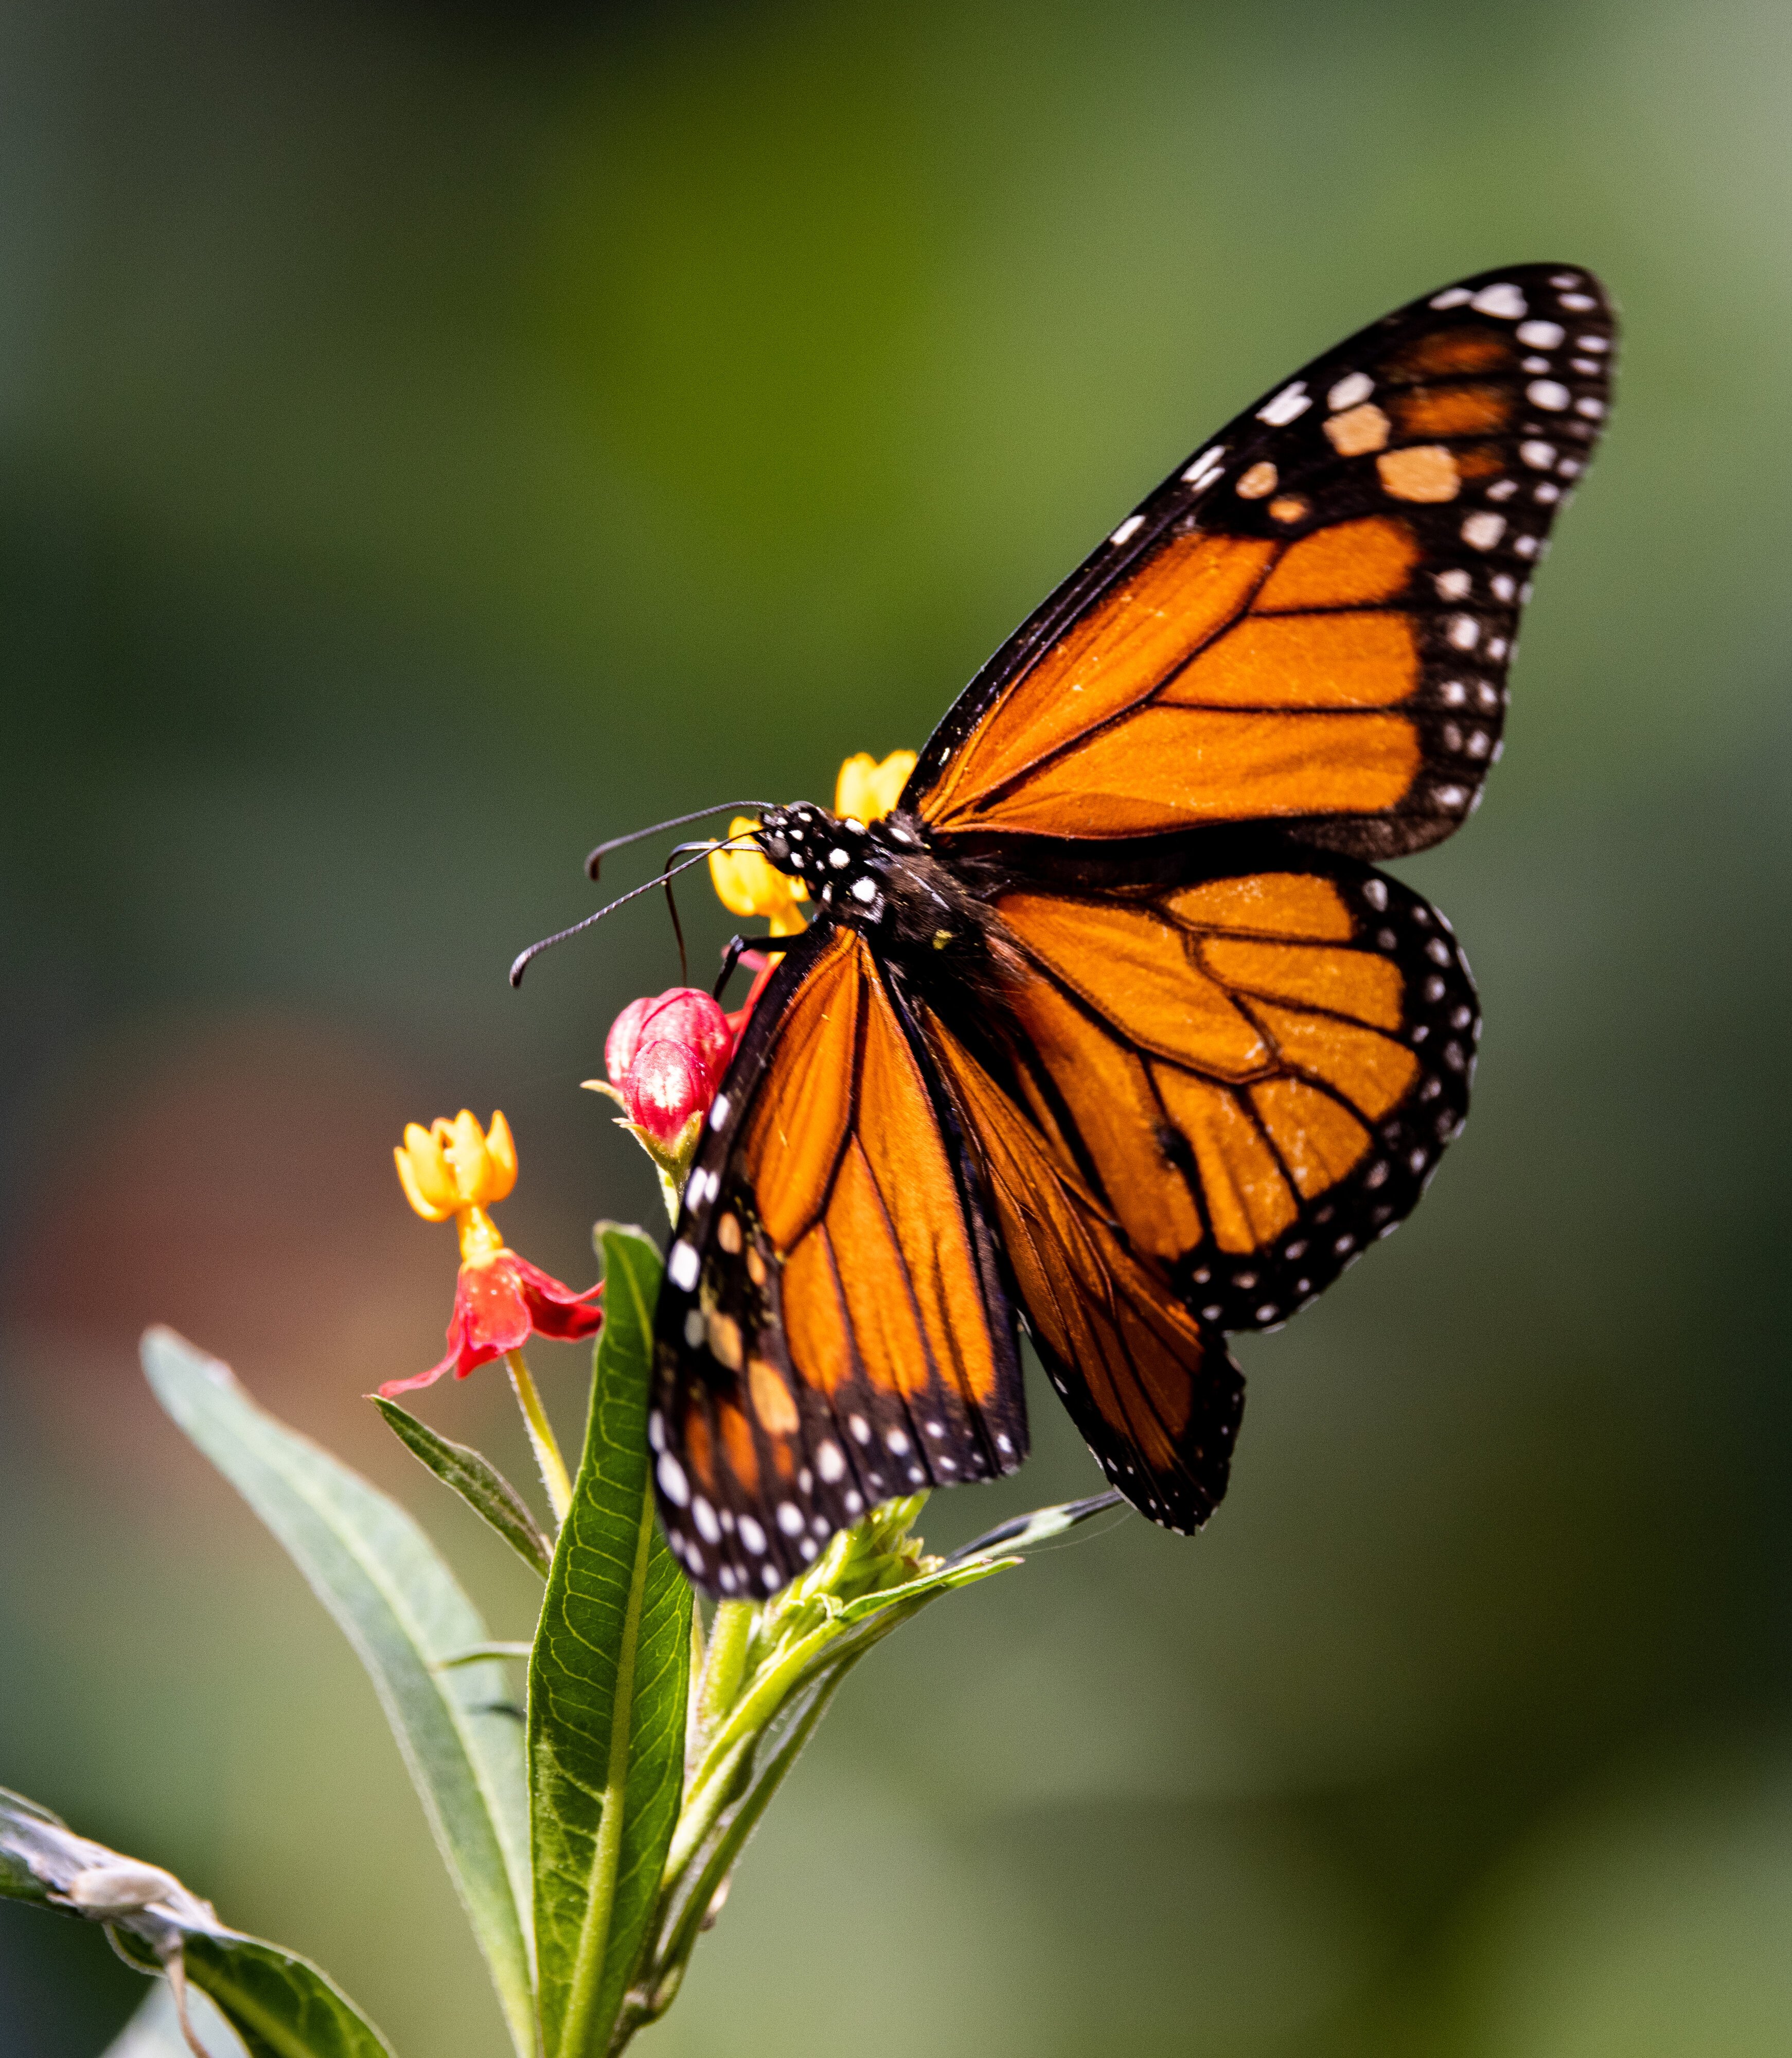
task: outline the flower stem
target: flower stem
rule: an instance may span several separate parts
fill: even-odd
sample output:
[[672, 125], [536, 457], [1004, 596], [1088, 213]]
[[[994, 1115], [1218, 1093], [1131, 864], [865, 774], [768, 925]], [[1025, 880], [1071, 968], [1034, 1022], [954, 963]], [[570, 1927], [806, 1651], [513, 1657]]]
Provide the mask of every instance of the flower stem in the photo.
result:
[[506, 1353], [506, 1361], [557, 1525], [564, 1524], [572, 1499], [571, 1484], [558, 1443], [544, 1409], [538, 1391], [519, 1349]]

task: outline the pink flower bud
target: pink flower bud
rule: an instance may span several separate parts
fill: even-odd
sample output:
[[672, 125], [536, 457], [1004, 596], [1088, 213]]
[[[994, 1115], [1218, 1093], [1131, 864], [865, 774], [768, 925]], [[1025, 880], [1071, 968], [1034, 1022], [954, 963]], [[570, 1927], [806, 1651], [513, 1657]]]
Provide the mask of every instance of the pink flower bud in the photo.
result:
[[617, 1017], [606, 1039], [605, 1051], [606, 1069], [611, 1084], [622, 1088], [640, 1043], [645, 1017], [658, 1005], [658, 997], [646, 996], [631, 1002]]
[[684, 1047], [709, 1079], [711, 1093], [718, 1087], [733, 1053], [733, 1033], [726, 1015], [709, 995], [697, 989], [676, 987], [655, 996], [635, 1000], [618, 1015], [606, 1039], [604, 1060], [611, 1083], [624, 1089], [640, 1051], [650, 1041], [666, 1040]]
[[665, 1148], [673, 1146], [692, 1118], [706, 1109], [714, 1095], [714, 1080], [696, 1055], [685, 1043], [652, 1036], [637, 1048], [622, 1089], [625, 1108], [630, 1118]]
[[693, 1055], [709, 1079], [711, 1093], [718, 1088], [732, 1057], [734, 1039], [726, 1016], [717, 1002], [700, 989], [673, 988], [662, 995], [642, 1023], [642, 1042], [658, 1039], [682, 1045]]

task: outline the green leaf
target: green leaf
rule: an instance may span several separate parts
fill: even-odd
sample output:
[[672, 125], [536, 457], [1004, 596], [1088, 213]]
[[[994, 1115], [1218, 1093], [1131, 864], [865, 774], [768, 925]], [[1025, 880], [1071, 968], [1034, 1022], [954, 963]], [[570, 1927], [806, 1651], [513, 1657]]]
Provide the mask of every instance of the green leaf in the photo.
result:
[[[184, 1953], [188, 1978], [210, 1997], [241, 2039], [250, 2058], [394, 2058], [388, 2043], [322, 1970], [307, 1959], [273, 1945], [237, 1933], [189, 1936]], [[138, 1937], [121, 1935], [120, 1951], [144, 1971], [160, 1970], [156, 1957]]]
[[480, 1452], [448, 1440], [394, 1402], [375, 1394], [374, 1401], [385, 1420], [409, 1450], [480, 1516], [542, 1578], [547, 1577], [553, 1548], [517, 1491]]
[[372, 1680], [492, 1976], [514, 2044], [523, 2058], [534, 2053], [525, 1782], [521, 1726], [508, 1711], [506, 1676], [499, 1662], [444, 1669], [442, 1660], [489, 1639], [485, 1625], [428, 1540], [407, 1512], [309, 1440], [284, 1425], [252, 1400], [228, 1369], [164, 1328], [146, 1335], [142, 1352], [149, 1381], [165, 1410], [235, 1486], [282, 1544], [356, 1651]]
[[105, 1925], [122, 1956], [142, 1970], [161, 1977], [171, 1961], [212, 1997], [246, 2044], [251, 2058], [392, 2058], [389, 2047], [376, 2029], [317, 1966], [300, 1956], [226, 1928], [210, 1906], [163, 1870], [72, 1833], [54, 1814], [0, 1788], [0, 1894]]
[[595, 2058], [606, 2048], [650, 1924], [680, 1798], [690, 1652], [691, 1591], [659, 1533], [652, 1491], [646, 1427], [660, 1255], [641, 1233], [606, 1226], [602, 1237], [607, 1290], [585, 1451], [550, 1577], [530, 1671], [529, 1738], [542, 2032], [546, 2058]]

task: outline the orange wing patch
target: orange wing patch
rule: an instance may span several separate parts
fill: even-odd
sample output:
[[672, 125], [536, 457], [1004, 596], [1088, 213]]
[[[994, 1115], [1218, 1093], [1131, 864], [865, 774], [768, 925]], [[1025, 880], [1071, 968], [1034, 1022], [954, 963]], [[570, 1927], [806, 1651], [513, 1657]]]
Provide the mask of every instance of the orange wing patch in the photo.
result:
[[1162, 904], [1177, 920], [1193, 928], [1245, 931], [1281, 936], [1348, 942], [1354, 932], [1352, 917], [1335, 883], [1328, 878], [1295, 872], [1275, 872], [1210, 880], [1171, 892]]
[[1290, 610], [1343, 607], [1389, 600], [1402, 593], [1421, 556], [1420, 546], [1409, 522], [1376, 515], [1319, 530], [1289, 547], [1259, 592], [1252, 612], [1260, 614]]
[[1381, 712], [1267, 713], [1150, 706], [1126, 721], [1111, 725], [979, 812], [967, 825], [1065, 837], [1114, 837], [1150, 834], [1202, 823], [1376, 811], [1393, 807], [1409, 789], [1422, 758], [1418, 732], [1405, 717]]
[[787, 1013], [781, 1039], [788, 1061], [771, 1069], [742, 1138], [765, 1229], [773, 1246], [781, 1253], [793, 1250], [822, 1210], [852, 1121], [856, 1019], [863, 994], [863, 972], [850, 939], [842, 935], [814, 967]]
[[1379, 952], [1355, 945], [1353, 919], [1334, 878], [1292, 871], [1222, 877], [1174, 891], [1156, 904], [1011, 892], [995, 908], [1039, 971], [1009, 990], [1005, 1005], [1031, 1056], [1017, 1071], [1045, 1152], [1067, 1178], [1087, 1166], [1106, 1206], [1140, 1257], [1171, 1269], [1210, 1233], [1220, 1251], [1237, 1255], [1263, 1247], [1289, 1228], [1303, 1203], [1321, 1195], [1360, 1166], [1370, 1146], [1370, 1126], [1408, 1095], [1420, 1071], [1416, 1055], [1394, 1035], [1405, 1023], [1407, 987], [1400, 967]]
[[1414, 438], [1452, 437], [1488, 433], [1506, 427], [1513, 411], [1509, 395], [1499, 386], [1464, 384], [1431, 388], [1398, 396], [1393, 402], [1395, 419], [1401, 434]]
[[1205, 965], [1229, 988], [1342, 1015], [1377, 1027], [1397, 1030], [1403, 1019], [1405, 983], [1398, 967], [1385, 959], [1364, 952], [1252, 940], [1231, 936], [1204, 938], [1199, 949]]
[[1415, 1053], [1389, 1036], [1335, 1019], [1258, 1003], [1253, 1008], [1288, 1063], [1299, 1073], [1328, 1083], [1370, 1120], [1379, 1120], [1406, 1095], [1420, 1070]]
[[977, 1269], [955, 1182], [924, 1083], [863, 940], [844, 929], [805, 983], [786, 1018], [777, 1071], [746, 1123], [739, 1155], [775, 1260], [782, 1260], [784, 1319], [797, 1375], [827, 1394], [860, 1373], [878, 1391], [912, 1398], [937, 1383], [974, 1404], [989, 1400], [997, 1375]]
[[1112, 596], [1096, 606], [1037, 662], [1006, 697], [999, 717], [985, 725], [930, 795], [926, 813], [936, 822], [975, 805], [979, 797], [1007, 784], [1130, 707], [1242, 613], [1277, 551], [1270, 542], [1194, 533], [1170, 540]]
[[1419, 681], [1420, 659], [1410, 618], [1391, 612], [1351, 612], [1249, 619], [1188, 665], [1162, 689], [1162, 704], [1174, 706], [1365, 708], [1388, 706], [1409, 697]]
[[1220, 987], [1194, 964], [1185, 934], [1173, 926], [1119, 904], [1015, 893], [996, 904], [1003, 920], [1061, 982], [1098, 1011], [1103, 1010], [1103, 995], [1123, 995], [1126, 1036], [1142, 1048], [1224, 1078], [1246, 1078], [1261, 1071], [1271, 1054], [1259, 1031]]
[[1299, 1079], [1283, 1079], [1254, 1087], [1250, 1092], [1252, 1105], [1303, 1198], [1311, 1199], [1339, 1182], [1362, 1159], [1370, 1141], [1368, 1129], [1333, 1099]]
[[1452, 375], [1486, 374], [1509, 368], [1514, 362], [1514, 352], [1503, 335], [1486, 328], [1465, 326], [1438, 331], [1421, 337], [1390, 360], [1391, 371], [1416, 380], [1447, 378]]
[[[1049, 650], [1007, 694], [926, 799], [923, 812], [936, 826], [1103, 838], [1150, 834], [1204, 822], [1385, 811], [1409, 792], [1423, 758], [1418, 731], [1406, 717], [1381, 713], [1411, 700], [1422, 674], [1414, 617], [1384, 606], [1408, 589], [1421, 550], [1408, 522], [1375, 515], [1337, 525], [1289, 545], [1195, 532], [1170, 540], [1123, 586]], [[1398, 468], [1431, 463], [1429, 452], [1388, 452]], [[1428, 478], [1410, 481], [1415, 498], [1429, 495]]]
[[1222, 1251], [1242, 1253], [1266, 1246], [1295, 1219], [1298, 1206], [1272, 1150], [1237, 1095], [1169, 1067], [1159, 1067], [1156, 1078], [1170, 1118], [1192, 1148], [1214, 1238]]

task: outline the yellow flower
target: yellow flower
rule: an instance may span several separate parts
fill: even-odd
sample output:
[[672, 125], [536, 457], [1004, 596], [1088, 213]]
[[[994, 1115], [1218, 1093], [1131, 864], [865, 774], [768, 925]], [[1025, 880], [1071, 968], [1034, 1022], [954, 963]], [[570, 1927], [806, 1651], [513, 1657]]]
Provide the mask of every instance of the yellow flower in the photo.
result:
[[415, 1122], [406, 1125], [404, 1145], [395, 1148], [395, 1161], [402, 1186], [412, 1208], [427, 1222], [438, 1222], [459, 1217], [464, 1256], [469, 1229], [479, 1243], [487, 1240], [479, 1233], [491, 1228], [483, 1210], [508, 1197], [517, 1179], [517, 1161], [514, 1140], [501, 1110], [494, 1113], [489, 1131], [483, 1131], [471, 1110], [463, 1110], [452, 1121], [439, 1117], [427, 1129]]
[[917, 762], [917, 753], [911, 750], [897, 750], [879, 763], [868, 753], [858, 753], [842, 763], [836, 784], [834, 813], [843, 819], [855, 819], [868, 824], [888, 813], [896, 807], [901, 793]]
[[[802, 883], [781, 872], [757, 849], [717, 849], [712, 851], [709, 861], [713, 884], [725, 908], [738, 916], [769, 916], [771, 936], [785, 937], [801, 935], [807, 924], [796, 908], [809, 898]], [[754, 818], [735, 817], [728, 832], [731, 839], [749, 836], [759, 825]]]

